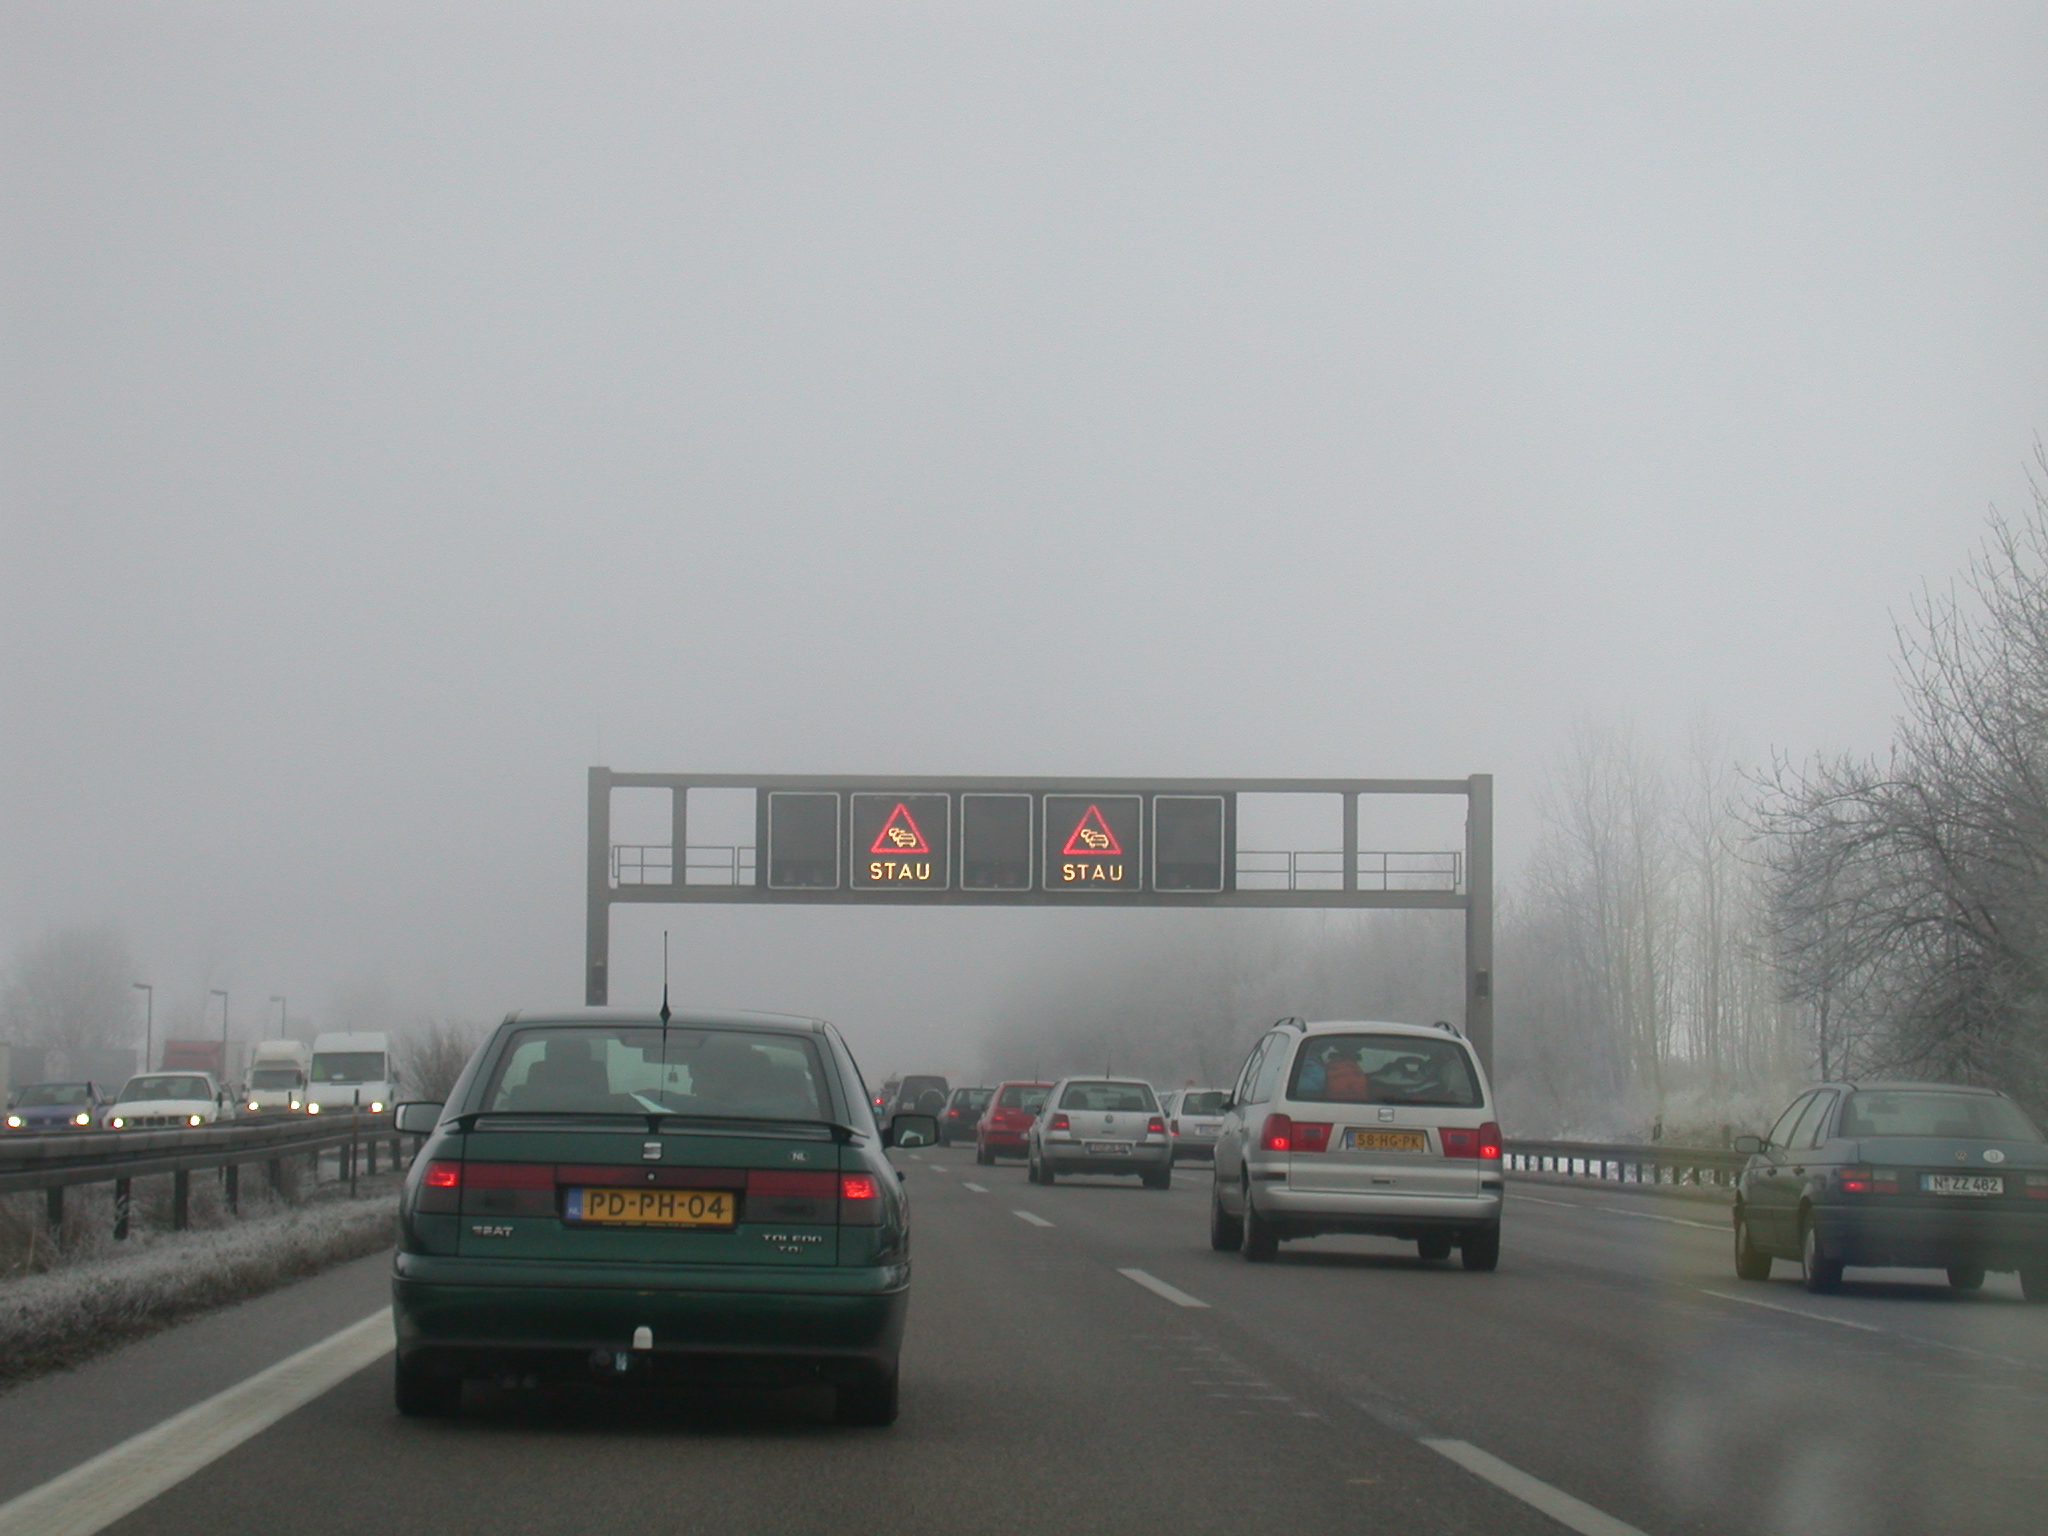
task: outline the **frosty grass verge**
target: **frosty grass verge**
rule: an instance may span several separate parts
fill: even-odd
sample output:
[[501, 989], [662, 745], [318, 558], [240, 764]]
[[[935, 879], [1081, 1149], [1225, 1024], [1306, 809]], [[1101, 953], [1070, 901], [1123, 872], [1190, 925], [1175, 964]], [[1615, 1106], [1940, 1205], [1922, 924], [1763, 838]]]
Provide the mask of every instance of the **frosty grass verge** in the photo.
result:
[[247, 1298], [393, 1244], [396, 1198], [389, 1195], [357, 1201], [330, 1201], [286, 1210], [221, 1229], [159, 1235], [138, 1251], [72, 1265], [0, 1283], [0, 1385], [74, 1365], [111, 1346], [165, 1328], [197, 1312]]

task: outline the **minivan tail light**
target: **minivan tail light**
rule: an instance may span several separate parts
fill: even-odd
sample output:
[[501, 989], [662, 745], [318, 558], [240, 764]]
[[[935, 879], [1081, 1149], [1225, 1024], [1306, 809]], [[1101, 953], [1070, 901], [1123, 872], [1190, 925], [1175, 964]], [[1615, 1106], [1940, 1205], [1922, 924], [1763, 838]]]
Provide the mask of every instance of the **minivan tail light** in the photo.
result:
[[1292, 1130], [1293, 1150], [1306, 1153], [1320, 1153], [1327, 1152], [1332, 1123], [1294, 1123]]
[[1479, 1154], [1479, 1133], [1472, 1128], [1442, 1127], [1437, 1131], [1443, 1155], [1448, 1158], [1477, 1158]]
[[1503, 1138], [1500, 1126], [1493, 1122], [1486, 1122], [1480, 1127], [1478, 1135], [1478, 1157], [1483, 1161], [1499, 1163], [1503, 1153]]
[[1287, 1152], [1292, 1150], [1293, 1125], [1290, 1116], [1273, 1112], [1266, 1117], [1260, 1134], [1259, 1143], [1261, 1150], [1272, 1152]]

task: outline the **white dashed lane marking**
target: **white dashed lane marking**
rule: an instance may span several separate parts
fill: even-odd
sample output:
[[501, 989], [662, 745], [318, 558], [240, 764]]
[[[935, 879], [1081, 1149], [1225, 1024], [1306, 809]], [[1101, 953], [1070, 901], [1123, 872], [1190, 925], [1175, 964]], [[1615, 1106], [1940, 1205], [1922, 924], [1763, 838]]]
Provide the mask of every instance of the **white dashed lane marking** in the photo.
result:
[[1042, 1228], [1050, 1228], [1055, 1224], [1033, 1213], [1022, 1210], [1014, 1210], [1012, 1214], [1031, 1225]]
[[1731, 1231], [1729, 1223], [1708, 1223], [1586, 1201], [1566, 1201], [1546, 1199], [1517, 1193], [1511, 1198], [1518, 1203], [1524, 1202], [1562, 1208], [1587, 1210], [1602, 1214], [1621, 1216], [1721, 1233]]
[[1643, 1532], [1601, 1511], [1462, 1440], [1425, 1438], [1421, 1443], [1582, 1536], [1643, 1536]]
[[962, 1186], [966, 1190], [977, 1193], [986, 1193], [989, 1191], [985, 1187], [976, 1183], [963, 1181]]
[[1209, 1304], [1151, 1275], [1142, 1269], [1125, 1267], [1118, 1270], [1120, 1274], [1148, 1290], [1181, 1307], [1207, 1309]]

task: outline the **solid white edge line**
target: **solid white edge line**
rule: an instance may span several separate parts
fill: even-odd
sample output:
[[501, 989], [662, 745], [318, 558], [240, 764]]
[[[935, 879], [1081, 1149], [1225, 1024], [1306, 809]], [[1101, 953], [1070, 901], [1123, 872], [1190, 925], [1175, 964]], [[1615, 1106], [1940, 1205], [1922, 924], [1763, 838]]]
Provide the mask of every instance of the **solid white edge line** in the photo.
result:
[[1602, 1214], [1619, 1215], [1720, 1233], [1728, 1232], [1731, 1228], [1725, 1223], [1706, 1223], [1586, 1201], [1567, 1202], [1517, 1194], [1520, 1201], [1560, 1208], [1591, 1210]]
[[1891, 1334], [1894, 1330], [1790, 1307], [1757, 1298], [1728, 1293], [1701, 1287], [1701, 1294], [1727, 1301], [1742, 1303], [1787, 1315], [1831, 1324], [1841, 1327], [1877, 1334]]
[[1645, 1536], [1641, 1531], [1518, 1469], [1463, 1440], [1426, 1438], [1421, 1443], [1582, 1536]]
[[1159, 1279], [1139, 1268], [1118, 1268], [1118, 1273], [1167, 1300], [1181, 1307], [1207, 1309], [1209, 1304]]
[[[1053, 1226], [1051, 1222], [1033, 1213], [1021, 1210], [1013, 1210], [1013, 1214], [1028, 1223], [1041, 1228], [1049, 1228]], [[0, 1536], [5, 1536], [4, 1532]]]
[[391, 1311], [387, 1307], [150, 1428], [0, 1506], [0, 1536], [90, 1536], [148, 1502], [392, 1350], [394, 1344]]
[[963, 1181], [962, 1186], [965, 1189], [977, 1193], [988, 1193], [987, 1188], [979, 1184], [971, 1182]]

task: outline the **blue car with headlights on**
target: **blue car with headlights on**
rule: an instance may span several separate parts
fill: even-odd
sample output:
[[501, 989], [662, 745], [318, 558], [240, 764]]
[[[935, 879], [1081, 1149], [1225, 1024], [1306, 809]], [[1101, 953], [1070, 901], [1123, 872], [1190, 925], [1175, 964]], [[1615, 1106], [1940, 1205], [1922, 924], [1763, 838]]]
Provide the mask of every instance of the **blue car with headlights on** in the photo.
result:
[[3, 1121], [8, 1132], [56, 1132], [89, 1130], [97, 1124], [102, 1109], [109, 1100], [96, 1083], [89, 1081], [53, 1082], [28, 1085], [17, 1091], [10, 1101]]

